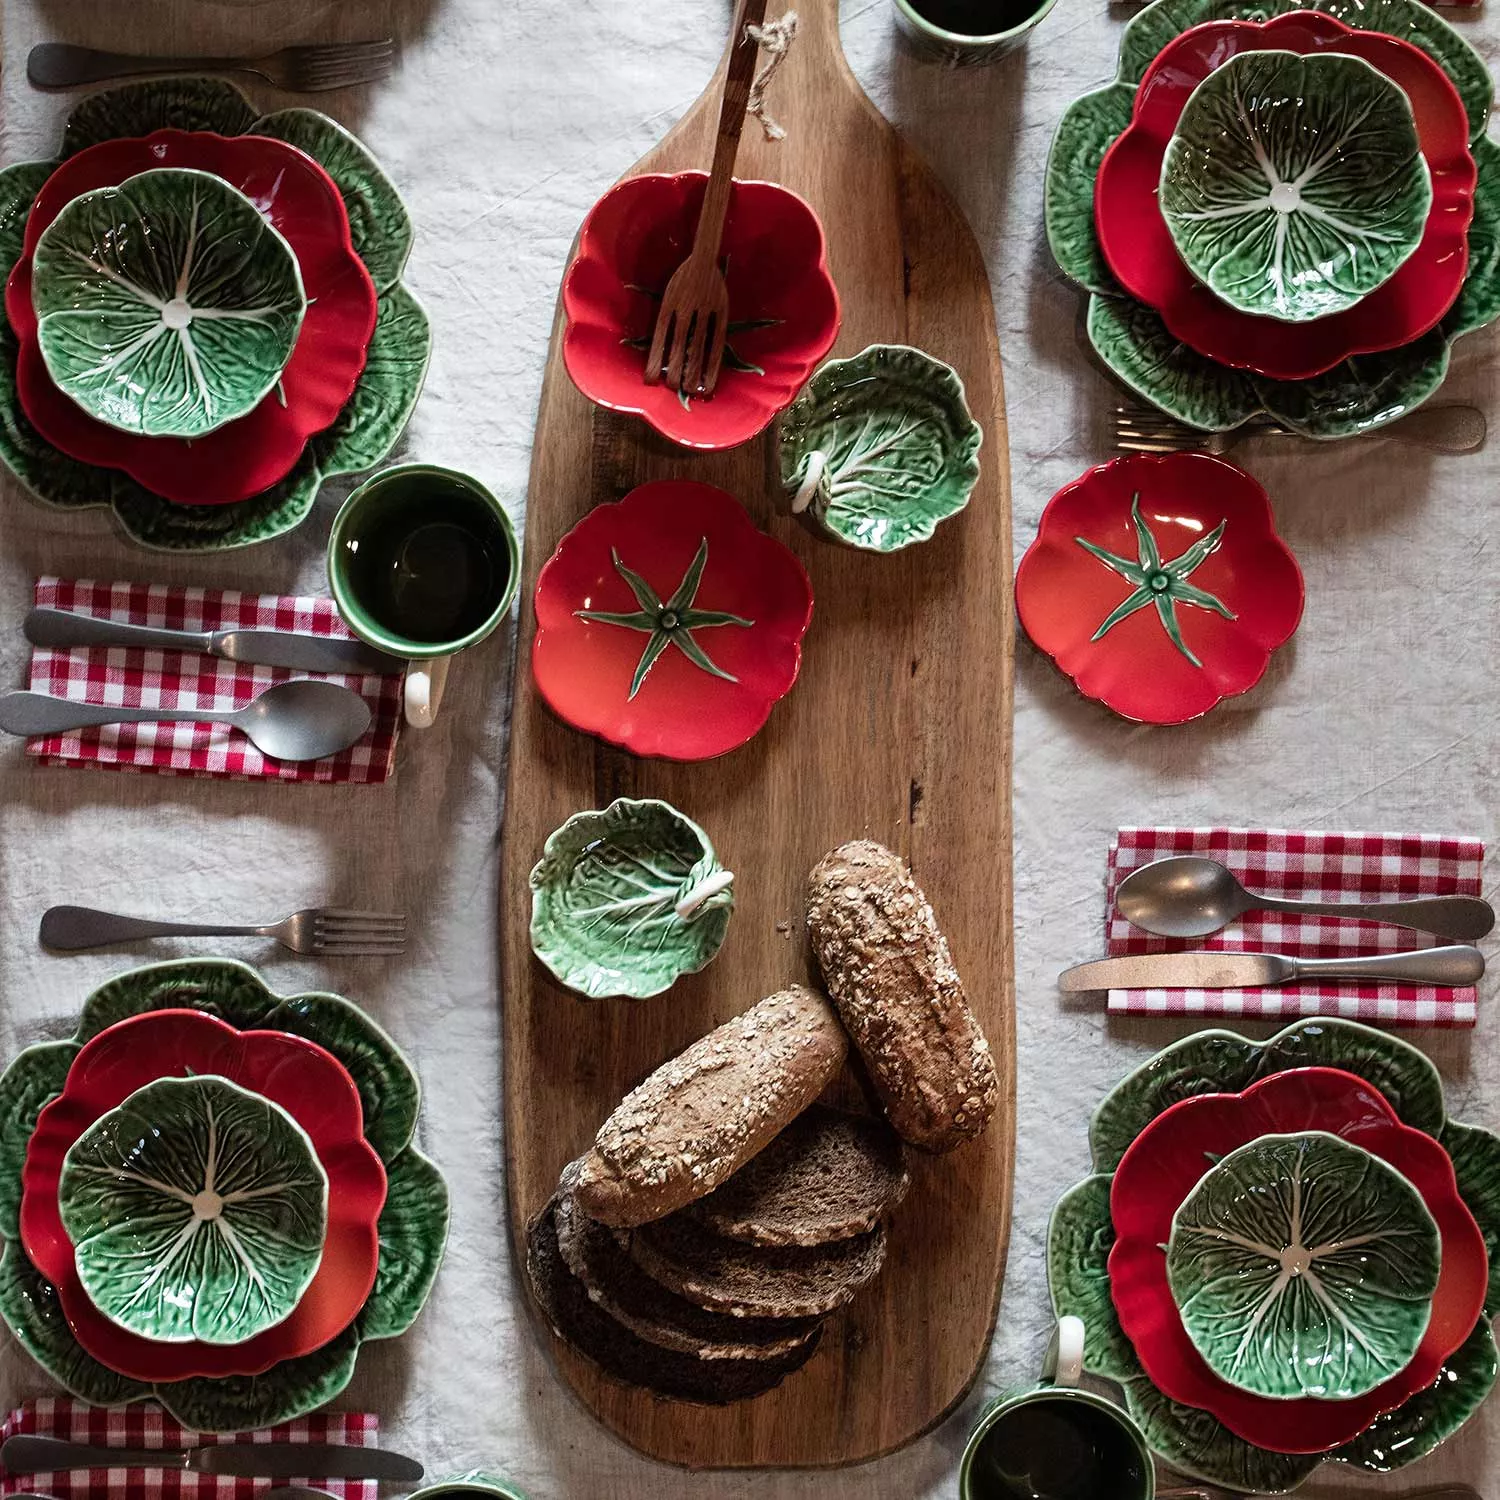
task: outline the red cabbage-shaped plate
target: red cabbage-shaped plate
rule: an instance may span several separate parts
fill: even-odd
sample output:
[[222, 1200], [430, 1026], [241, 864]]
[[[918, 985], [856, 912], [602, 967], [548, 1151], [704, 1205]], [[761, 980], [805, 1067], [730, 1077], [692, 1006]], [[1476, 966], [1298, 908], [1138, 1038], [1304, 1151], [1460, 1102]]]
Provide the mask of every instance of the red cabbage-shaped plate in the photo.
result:
[[723, 490], [696, 481], [666, 480], [642, 484], [619, 502], [598, 505], [566, 535], [538, 577], [535, 593], [536, 634], [532, 646], [532, 674], [547, 704], [566, 722], [643, 756], [689, 761], [721, 755], [753, 738], [795, 681], [813, 605], [811, 584], [801, 562], [784, 544], [756, 528], [739, 502]]
[[1055, 495], [1044, 511], [1037, 536], [1021, 562], [1016, 579], [1017, 612], [1029, 636], [1084, 693], [1129, 719], [1162, 724], [1182, 723], [1206, 713], [1224, 698], [1247, 691], [1264, 675], [1271, 653], [1294, 634], [1303, 609], [1303, 578], [1294, 556], [1277, 534], [1267, 494], [1253, 478], [1235, 465], [1200, 452], [1131, 456], [1095, 468]]
[[[377, 1224], [386, 1196], [386, 1174], [379, 1156], [363, 1137], [363, 1105], [348, 1071], [326, 1050], [303, 1039], [275, 1031], [241, 1031], [215, 1018], [193, 1010], [162, 1010], [117, 1022], [84, 1045], [69, 1069], [64, 1091], [43, 1109], [28, 1147], [22, 1178], [21, 1241], [28, 1258], [55, 1288], [72, 1332], [85, 1350], [115, 1372], [148, 1382], [260, 1374], [274, 1365], [321, 1348], [353, 1322], [374, 1285], [379, 1251]], [[218, 1075], [271, 1100], [290, 1114], [310, 1137], [329, 1182], [327, 1234], [318, 1272], [287, 1320], [241, 1343], [227, 1346], [192, 1342], [158, 1342], [128, 1333], [95, 1308], [81, 1285], [58, 1207], [58, 1184], [66, 1152], [88, 1127], [140, 1088], [160, 1078]]]
[[[1343, 1444], [1436, 1380], [1445, 1360], [1470, 1336], [1483, 1309], [1488, 1280], [1488, 1259], [1483, 1235], [1458, 1192], [1452, 1160], [1436, 1139], [1401, 1123], [1383, 1096], [1368, 1083], [1337, 1068], [1310, 1067], [1274, 1074], [1239, 1094], [1211, 1094], [1183, 1100], [1154, 1119], [1126, 1151], [1112, 1182], [1110, 1205], [1117, 1238], [1109, 1257], [1110, 1288], [1120, 1322], [1154, 1385], [1175, 1402], [1208, 1411], [1232, 1431], [1257, 1446], [1284, 1453], [1317, 1453]], [[1213, 1373], [1188, 1336], [1168, 1285], [1165, 1248], [1176, 1211], [1212, 1164], [1230, 1152], [1268, 1134], [1294, 1134], [1320, 1130], [1337, 1136], [1394, 1166], [1417, 1189], [1440, 1229], [1441, 1269], [1428, 1327], [1416, 1355], [1404, 1370], [1361, 1397], [1345, 1400], [1265, 1398], [1236, 1388]]]
[[840, 324], [839, 300], [828, 268], [823, 230], [812, 208], [796, 194], [772, 182], [735, 181], [721, 248], [729, 299], [728, 347], [715, 393], [711, 398], [684, 397], [664, 384], [645, 384], [644, 364], [660, 301], [668, 280], [690, 251], [707, 179], [705, 172], [671, 174], [650, 174], [626, 179], [604, 195], [587, 216], [563, 286], [565, 367], [579, 389], [600, 406], [641, 416], [658, 432], [682, 446], [709, 451], [734, 447], [761, 432], [791, 401], [832, 346]]
[[[121, 470], [164, 499], [189, 506], [239, 502], [275, 485], [292, 470], [310, 437], [332, 424], [358, 383], [376, 321], [376, 292], [368, 271], [353, 248], [347, 214], [336, 184], [311, 156], [279, 139], [163, 129], [148, 136], [104, 141], [67, 158], [41, 188], [28, 217], [24, 250], [6, 284], [6, 313], [20, 344], [16, 387], [23, 411], [47, 443], [81, 462]], [[54, 385], [40, 353], [31, 295], [32, 255], [40, 235], [67, 203], [83, 192], [118, 184], [138, 172], [160, 167], [190, 167], [215, 173], [250, 198], [295, 251], [309, 303], [302, 327], [278, 385], [248, 414], [194, 440], [124, 433], [92, 418]]]
[[[1439, 64], [1413, 44], [1392, 36], [1352, 29], [1325, 13], [1294, 11], [1265, 22], [1210, 21], [1182, 33], [1161, 51], [1137, 90], [1132, 123], [1107, 151], [1095, 181], [1095, 221], [1099, 244], [1111, 269], [1128, 292], [1160, 311], [1169, 330], [1190, 347], [1227, 366], [1287, 381], [1325, 373], [1353, 355], [1381, 351], [1412, 342], [1437, 324], [1459, 296], [1468, 267], [1467, 233], [1473, 216], [1477, 170], [1468, 144], [1468, 115], [1454, 85]], [[1395, 82], [1410, 98], [1423, 154], [1432, 174], [1433, 200], [1423, 239], [1415, 252], [1389, 280], [1342, 313], [1295, 325], [1252, 315], [1229, 306], [1193, 276], [1178, 253], [1160, 209], [1157, 195], [1165, 152], [1187, 101], [1199, 83], [1234, 55], [1267, 49], [1309, 54], [1329, 51], [1359, 57]]]

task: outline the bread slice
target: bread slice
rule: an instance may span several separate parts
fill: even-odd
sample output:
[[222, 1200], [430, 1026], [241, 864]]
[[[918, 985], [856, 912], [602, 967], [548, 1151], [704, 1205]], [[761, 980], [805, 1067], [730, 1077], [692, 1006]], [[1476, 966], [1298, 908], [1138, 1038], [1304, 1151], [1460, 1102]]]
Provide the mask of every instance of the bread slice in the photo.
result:
[[570, 1271], [579, 1279], [591, 1300], [629, 1330], [652, 1345], [709, 1360], [768, 1360], [796, 1351], [814, 1337], [821, 1325], [818, 1319], [735, 1319], [700, 1307], [672, 1293], [644, 1272], [618, 1243], [615, 1232], [582, 1214], [565, 1185], [560, 1189], [553, 1216], [560, 1252]]
[[674, 1399], [703, 1405], [723, 1405], [757, 1396], [774, 1387], [811, 1358], [819, 1342], [817, 1333], [793, 1351], [765, 1360], [704, 1360], [641, 1340], [591, 1300], [583, 1286], [568, 1269], [559, 1248], [554, 1215], [557, 1201], [554, 1197], [528, 1227], [526, 1266], [529, 1284], [547, 1320], [558, 1336], [612, 1377]]
[[815, 1246], [869, 1232], [902, 1200], [909, 1185], [904, 1149], [898, 1136], [883, 1119], [853, 1114], [814, 1104], [714, 1192], [681, 1211], [721, 1236], [767, 1246]]
[[828, 1002], [809, 988], [794, 986], [768, 997], [704, 1037], [658, 1069], [626, 1097], [600, 1129], [593, 1148], [582, 1160], [575, 1195], [586, 1215], [613, 1227], [630, 1227], [658, 1219], [715, 1189], [816, 1098], [847, 1056], [848, 1038]]
[[846, 1304], [881, 1270], [886, 1248], [883, 1228], [819, 1247], [765, 1247], [719, 1237], [684, 1215], [675, 1216], [622, 1234], [632, 1258], [665, 1287], [700, 1306], [738, 1318], [820, 1317]]
[[807, 915], [810, 939], [827, 988], [896, 1130], [909, 1143], [932, 1152], [950, 1151], [983, 1131], [999, 1104], [999, 1085], [988, 1043], [972, 1011], [929, 902], [900, 858], [875, 842], [855, 840], [829, 853], [809, 875]]

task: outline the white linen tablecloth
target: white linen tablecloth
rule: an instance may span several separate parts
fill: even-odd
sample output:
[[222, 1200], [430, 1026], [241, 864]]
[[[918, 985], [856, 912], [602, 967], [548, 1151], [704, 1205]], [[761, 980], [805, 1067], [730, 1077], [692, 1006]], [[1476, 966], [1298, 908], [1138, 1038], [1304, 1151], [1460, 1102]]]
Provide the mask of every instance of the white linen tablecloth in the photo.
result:
[[[502, 1169], [496, 903], [510, 640], [506, 634], [460, 661], [437, 728], [405, 738], [392, 785], [343, 788], [193, 782], [31, 766], [16, 742], [0, 745], [0, 1054], [63, 1029], [92, 985], [171, 946], [61, 959], [41, 953], [34, 938], [41, 909], [61, 900], [195, 918], [266, 919], [323, 899], [408, 911], [415, 938], [405, 963], [303, 961], [259, 944], [225, 943], [280, 987], [331, 986], [367, 1005], [412, 1052], [428, 1085], [421, 1135], [454, 1186], [453, 1242], [430, 1308], [409, 1337], [367, 1348], [345, 1404], [379, 1411], [387, 1438], [442, 1474], [477, 1463], [508, 1473], [537, 1499], [952, 1497], [963, 1436], [989, 1394], [1035, 1373], [1049, 1320], [1043, 1241], [1054, 1196], [1087, 1170], [1086, 1121], [1101, 1095], [1131, 1066], [1190, 1026], [1118, 1021], [1061, 1002], [1056, 971], [1101, 951], [1105, 847], [1119, 824], [1156, 822], [1463, 832], [1500, 844], [1496, 662], [1500, 649], [1500, 437], [1482, 454], [1442, 459], [1377, 438], [1323, 449], [1260, 437], [1238, 455], [1267, 487], [1308, 580], [1302, 631], [1254, 692], [1181, 729], [1132, 727], [1085, 700], [1023, 641], [1017, 646], [1015, 852], [1019, 1075], [1017, 1175], [1009, 1269], [991, 1361], [961, 1413], [898, 1456], [842, 1473], [691, 1475], [640, 1459], [596, 1425], [554, 1376], [529, 1327], [508, 1251]], [[404, 452], [475, 472], [523, 516], [532, 423], [559, 278], [575, 228], [598, 193], [657, 140], [702, 89], [727, 31], [728, 0], [264, 0], [3, 0], [3, 161], [51, 155], [70, 100], [29, 89], [25, 51], [44, 37], [135, 50], [243, 51], [314, 38], [400, 32], [405, 64], [386, 84], [318, 99], [365, 138], [406, 196], [418, 231], [407, 280], [434, 323], [434, 362]], [[946, 74], [899, 50], [888, 0], [845, 0], [843, 23], [849, 58], [881, 107], [934, 162], [970, 216], [990, 264], [1007, 384], [1017, 557], [1054, 490], [1109, 454], [1104, 424], [1116, 392], [1079, 346], [1079, 295], [1053, 269], [1041, 229], [1042, 170], [1050, 134], [1068, 100], [1111, 77], [1123, 15], [1098, 0], [1063, 0], [1024, 53], [988, 70]], [[341, 482], [295, 536], [222, 558], [157, 558], [121, 542], [103, 514], [61, 517], [35, 507], [7, 479], [0, 497], [0, 688], [21, 685], [27, 654], [19, 629], [35, 574], [177, 581], [288, 592], [322, 587], [324, 541]], [[1500, 1028], [1494, 982], [1485, 982], [1474, 1034], [1414, 1034], [1441, 1064], [1457, 1116], [1500, 1129]], [[1463, 1479], [1492, 1494], [1500, 1485], [1500, 1400], [1433, 1458], [1371, 1489]], [[1460, 343], [1445, 394], [1500, 415], [1493, 331]], [[0, 1409], [48, 1385], [8, 1338], [0, 1349]], [[1500, 51], [1494, 13], [1460, 24], [1488, 58]], [[251, 86], [268, 108], [299, 101]]]

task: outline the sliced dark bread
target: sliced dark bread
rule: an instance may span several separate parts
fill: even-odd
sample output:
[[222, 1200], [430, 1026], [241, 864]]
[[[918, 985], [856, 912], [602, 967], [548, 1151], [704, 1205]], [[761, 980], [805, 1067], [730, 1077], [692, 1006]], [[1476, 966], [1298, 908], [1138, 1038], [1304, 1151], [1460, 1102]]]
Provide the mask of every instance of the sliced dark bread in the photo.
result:
[[554, 1197], [528, 1227], [527, 1274], [532, 1291], [557, 1335], [613, 1378], [677, 1400], [703, 1405], [722, 1405], [755, 1397], [773, 1388], [810, 1359], [820, 1341], [816, 1333], [797, 1349], [769, 1360], [708, 1360], [666, 1349], [639, 1338], [590, 1299], [583, 1285], [569, 1270], [560, 1251], [556, 1230]]
[[821, 1246], [766, 1247], [720, 1237], [685, 1215], [673, 1216], [620, 1234], [634, 1260], [671, 1291], [703, 1307], [735, 1317], [820, 1317], [848, 1303], [859, 1289], [879, 1272], [885, 1258], [885, 1236], [883, 1228]]
[[618, 1242], [613, 1231], [581, 1213], [566, 1186], [559, 1193], [553, 1217], [560, 1251], [570, 1271], [581, 1281], [592, 1301], [647, 1343], [709, 1361], [773, 1359], [801, 1348], [818, 1332], [820, 1319], [733, 1318], [705, 1309], [672, 1293], [641, 1269]]
[[682, 1212], [719, 1235], [765, 1246], [815, 1246], [870, 1232], [902, 1199], [910, 1183], [901, 1139], [884, 1120], [813, 1105], [720, 1187]]

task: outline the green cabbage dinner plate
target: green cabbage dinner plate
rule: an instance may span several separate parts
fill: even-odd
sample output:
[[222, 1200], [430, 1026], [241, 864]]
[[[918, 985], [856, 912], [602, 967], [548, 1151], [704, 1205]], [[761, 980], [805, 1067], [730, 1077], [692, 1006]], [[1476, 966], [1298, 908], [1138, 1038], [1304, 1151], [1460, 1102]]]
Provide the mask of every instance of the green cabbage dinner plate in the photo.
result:
[[[1166, 1049], [1117, 1085], [1097, 1107], [1090, 1130], [1093, 1173], [1064, 1194], [1053, 1212], [1048, 1234], [1048, 1276], [1055, 1311], [1081, 1317], [1086, 1325], [1085, 1368], [1118, 1383], [1154, 1454], [1176, 1471], [1240, 1492], [1281, 1493], [1297, 1488], [1325, 1461], [1372, 1473], [1394, 1472], [1431, 1452], [1471, 1417], [1495, 1384], [1498, 1358], [1490, 1321], [1500, 1307], [1500, 1136], [1447, 1118], [1440, 1075], [1423, 1053], [1385, 1033], [1347, 1020], [1301, 1020], [1261, 1043], [1221, 1029], [1199, 1032]], [[1281, 1454], [1247, 1443], [1205, 1411], [1173, 1402], [1152, 1385], [1120, 1323], [1110, 1293], [1108, 1259], [1116, 1238], [1109, 1208], [1112, 1177], [1128, 1147], [1153, 1119], [1183, 1099], [1206, 1094], [1237, 1093], [1271, 1074], [1307, 1066], [1342, 1068], [1378, 1089], [1403, 1123], [1436, 1138], [1453, 1160], [1459, 1192], [1482, 1232], [1489, 1258], [1489, 1284], [1483, 1313], [1470, 1336], [1446, 1362], [1437, 1381], [1370, 1425], [1353, 1440], [1325, 1454]]]
[[[350, 1382], [362, 1343], [402, 1335], [422, 1311], [443, 1258], [449, 1219], [449, 1192], [440, 1171], [412, 1144], [421, 1096], [416, 1073], [390, 1037], [354, 1004], [328, 992], [279, 997], [249, 966], [225, 959], [191, 959], [153, 965], [123, 973], [88, 996], [76, 1031], [69, 1040], [39, 1043], [22, 1051], [0, 1077], [0, 1232], [6, 1243], [0, 1262], [0, 1317], [44, 1371], [75, 1397], [101, 1407], [154, 1396], [185, 1427], [204, 1432], [238, 1432], [269, 1426], [307, 1414], [337, 1396]], [[28, 1141], [44, 1106], [60, 1093], [70, 1065], [84, 1043], [119, 1020], [157, 1010], [185, 1008], [203, 1011], [241, 1029], [269, 1029], [300, 1036], [325, 1048], [349, 1071], [361, 1097], [368, 1141], [386, 1165], [387, 1195], [378, 1223], [379, 1255], [375, 1285], [354, 1323], [332, 1342], [310, 1354], [282, 1362], [257, 1377], [201, 1378], [150, 1385], [118, 1375], [87, 1354], [72, 1336], [52, 1287], [24, 1255], [19, 1238], [22, 1169]]]
[[[1337, 439], [1375, 429], [1408, 414], [1436, 391], [1447, 374], [1454, 340], [1500, 317], [1500, 148], [1484, 134], [1495, 90], [1483, 61], [1459, 32], [1417, 0], [1319, 0], [1299, 5], [1290, 0], [1154, 0], [1125, 27], [1116, 81], [1073, 102], [1057, 127], [1046, 170], [1044, 218], [1052, 253], [1062, 271], [1089, 294], [1086, 333], [1097, 355], [1116, 377], [1151, 404], [1193, 428], [1225, 432], [1261, 415], [1310, 438]], [[1478, 170], [1467, 277], [1456, 303], [1436, 329], [1395, 350], [1352, 357], [1323, 375], [1307, 380], [1281, 381], [1230, 369], [1190, 349], [1171, 334], [1157, 311], [1123, 293], [1106, 265], [1094, 231], [1094, 180], [1107, 150], [1131, 122], [1136, 86], [1163, 47], [1194, 25], [1217, 20], [1265, 21], [1294, 10], [1320, 10], [1351, 27], [1393, 34], [1427, 52], [1451, 78], [1469, 115], [1472, 151]]]
[[395, 189], [363, 145], [337, 122], [317, 111], [293, 107], [262, 116], [236, 88], [220, 80], [191, 78], [150, 80], [94, 94], [81, 101], [68, 117], [60, 153], [54, 160], [19, 163], [0, 171], [0, 264], [8, 270], [21, 254], [31, 201], [62, 160], [104, 140], [142, 136], [163, 128], [237, 135], [250, 133], [282, 139], [313, 157], [331, 176], [345, 201], [354, 249], [367, 267], [377, 291], [377, 320], [360, 380], [333, 425], [312, 438], [292, 471], [277, 485], [244, 501], [217, 506], [183, 506], [161, 499], [120, 471], [88, 465], [63, 455], [40, 437], [22, 412], [16, 388], [17, 339], [0, 316], [0, 460], [36, 500], [59, 509], [111, 508], [117, 523], [132, 540], [155, 551], [219, 551], [262, 542], [289, 532], [306, 518], [325, 479], [374, 467], [388, 455], [408, 423], [423, 384], [432, 345], [427, 316], [400, 280], [413, 239], [410, 218]]

